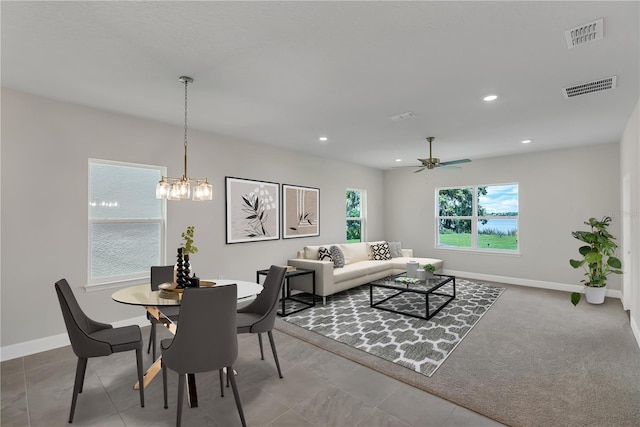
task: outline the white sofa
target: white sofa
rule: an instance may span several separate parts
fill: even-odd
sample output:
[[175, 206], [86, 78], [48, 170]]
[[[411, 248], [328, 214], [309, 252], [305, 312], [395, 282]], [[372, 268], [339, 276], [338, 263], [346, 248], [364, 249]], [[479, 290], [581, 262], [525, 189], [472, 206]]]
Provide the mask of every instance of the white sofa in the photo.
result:
[[[416, 260], [421, 268], [427, 264], [433, 264], [436, 268], [436, 273], [442, 271], [443, 261], [438, 259], [413, 257], [413, 249], [401, 249], [402, 256], [380, 261], [371, 259], [371, 245], [382, 242], [360, 242], [356, 243], [326, 244], [313, 246], [306, 246], [297, 253], [297, 258], [288, 260], [288, 265], [296, 267], [315, 270], [316, 295], [322, 297], [324, 305], [327, 296], [394, 274], [398, 274], [405, 271], [407, 262]], [[345, 263], [344, 267], [334, 267], [333, 261], [322, 261], [318, 259], [318, 251], [321, 246], [328, 249], [333, 245], [338, 246], [344, 255]], [[309, 275], [290, 278], [290, 285], [292, 289], [296, 289], [311, 293], [312, 284]]]

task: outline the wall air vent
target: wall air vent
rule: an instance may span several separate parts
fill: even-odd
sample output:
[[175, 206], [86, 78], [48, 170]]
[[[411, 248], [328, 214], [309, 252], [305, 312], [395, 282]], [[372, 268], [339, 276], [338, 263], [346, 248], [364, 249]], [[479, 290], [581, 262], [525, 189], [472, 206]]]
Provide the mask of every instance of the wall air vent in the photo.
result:
[[565, 98], [571, 98], [577, 96], [605, 90], [615, 89], [617, 76], [613, 76], [594, 81], [577, 85], [570, 87], [564, 88], [563, 91]]
[[567, 43], [569, 49], [597, 40], [602, 39], [604, 28], [602, 18], [597, 20], [565, 31], [565, 35]]

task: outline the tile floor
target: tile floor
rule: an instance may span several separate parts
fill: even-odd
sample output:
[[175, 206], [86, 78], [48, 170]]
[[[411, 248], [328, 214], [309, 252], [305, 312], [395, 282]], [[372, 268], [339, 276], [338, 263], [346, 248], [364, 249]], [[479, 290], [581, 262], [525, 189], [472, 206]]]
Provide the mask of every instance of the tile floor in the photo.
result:
[[[284, 378], [279, 380], [265, 335], [265, 361], [260, 360], [257, 338], [253, 335], [239, 335], [239, 357], [234, 367], [238, 372], [237, 380], [248, 426], [292, 427], [329, 426], [333, 427], [430, 426], [468, 426], [477, 427], [502, 425], [494, 421], [285, 334], [274, 331]], [[138, 392], [132, 389], [135, 378], [135, 353], [129, 352], [89, 360], [83, 393], [79, 395], [73, 425], [98, 427], [175, 426], [177, 389], [177, 374], [169, 371], [169, 409], [163, 409], [162, 376], [157, 376], [145, 391], [146, 407], [140, 408]], [[67, 419], [70, 406], [76, 359], [69, 346], [1, 363], [1, 427], [49, 427], [69, 425]], [[241, 425], [231, 390], [225, 388], [225, 397], [220, 396], [217, 372], [197, 375], [199, 408], [189, 408], [185, 402], [182, 426], [203, 426], [228, 427]], [[145, 354], [145, 367], [151, 364], [151, 356]], [[149, 327], [142, 329], [147, 340]]]

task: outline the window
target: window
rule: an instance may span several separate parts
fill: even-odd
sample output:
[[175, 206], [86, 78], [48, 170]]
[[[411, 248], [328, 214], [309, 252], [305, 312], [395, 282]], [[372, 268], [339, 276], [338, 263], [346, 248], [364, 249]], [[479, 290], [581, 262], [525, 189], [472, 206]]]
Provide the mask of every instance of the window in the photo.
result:
[[518, 251], [518, 184], [502, 184], [500, 185], [472, 186], [467, 187], [438, 189], [436, 205], [438, 210], [437, 220], [438, 228], [437, 248], [461, 248], [486, 251]]
[[366, 195], [365, 190], [347, 189], [346, 194], [346, 239], [347, 243], [361, 242], [366, 240], [365, 229], [366, 207]]
[[89, 206], [88, 210], [89, 262], [88, 285], [95, 285], [119, 282], [131, 282], [141, 279], [148, 280], [150, 266], [164, 264], [164, 248], [166, 217], [165, 202], [155, 197], [156, 184], [166, 172], [164, 167], [153, 166], [89, 159]]

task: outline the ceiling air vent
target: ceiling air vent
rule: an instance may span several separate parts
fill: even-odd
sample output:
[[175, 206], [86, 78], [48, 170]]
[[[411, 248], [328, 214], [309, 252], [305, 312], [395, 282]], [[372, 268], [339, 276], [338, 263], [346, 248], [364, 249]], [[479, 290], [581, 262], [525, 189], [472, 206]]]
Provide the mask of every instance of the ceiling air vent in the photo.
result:
[[569, 49], [603, 38], [603, 32], [604, 28], [603, 23], [603, 18], [597, 20], [565, 31], [565, 35], [567, 43]]
[[563, 89], [563, 93], [566, 99], [571, 98], [577, 96], [605, 90], [608, 90], [616, 88], [616, 80], [617, 76], [613, 76], [602, 79], [569, 87]]

